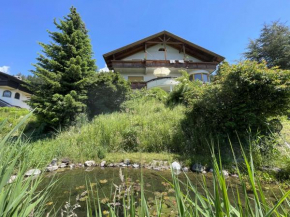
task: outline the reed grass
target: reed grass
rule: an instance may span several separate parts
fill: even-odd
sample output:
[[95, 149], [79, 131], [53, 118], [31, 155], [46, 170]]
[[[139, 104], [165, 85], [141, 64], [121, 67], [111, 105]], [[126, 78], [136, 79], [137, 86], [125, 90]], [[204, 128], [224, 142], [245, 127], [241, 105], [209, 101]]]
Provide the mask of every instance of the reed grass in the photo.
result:
[[[186, 217], [195, 217], [199, 216], [210, 217], [231, 217], [235, 216], [240, 217], [268, 217], [272, 216], [283, 217], [289, 216], [290, 212], [290, 190], [285, 193], [282, 189], [280, 198], [276, 197], [276, 202], [267, 199], [265, 195], [261, 184], [255, 175], [255, 170], [251, 153], [248, 157], [242, 149], [242, 151], [247, 175], [245, 180], [239, 169], [237, 161], [236, 161], [237, 170], [242, 189], [232, 187], [222, 172], [222, 166], [220, 157], [216, 158], [215, 154], [212, 152], [213, 172], [213, 181], [212, 183], [214, 191], [210, 191], [204, 175], [203, 177], [202, 190], [198, 190], [197, 186], [187, 177], [186, 182], [179, 180], [175, 170], [171, 170], [172, 176], [172, 181], [166, 180], [169, 185], [174, 189], [175, 203], [175, 208], [176, 212], [173, 216]], [[120, 216], [129, 217], [138, 216], [142, 217], [149, 216], [172, 216], [172, 213], [167, 213], [163, 208], [164, 202], [164, 198], [155, 198], [155, 205], [153, 209], [148, 204], [144, 192], [145, 192], [141, 178], [141, 194], [137, 197], [131, 185], [122, 188], [124, 193], [122, 199], [117, 201], [109, 202], [105, 206], [101, 205], [98, 195], [91, 194], [87, 202], [87, 217], [98, 216]], [[251, 189], [252, 194], [248, 193], [248, 188]], [[95, 189], [92, 188], [89, 190], [94, 193]], [[229, 197], [230, 194], [234, 194], [234, 198]]]
[[[17, 125], [0, 140], [0, 217], [25, 217], [29, 216], [33, 217], [42, 216], [46, 213], [46, 204], [48, 196], [53, 185], [52, 183], [42, 190], [39, 190], [38, 188], [43, 178], [42, 176], [25, 178], [24, 175], [28, 168], [27, 159], [23, 159], [24, 148], [25, 144], [23, 144], [20, 138], [18, 140], [14, 140], [10, 137], [20, 130], [22, 125], [27, 122], [31, 115], [31, 113], [25, 116]], [[18, 165], [17, 170], [17, 175], [15, 175], [16, 169], [16, 165]], [[11, 178], [14, 176], [13, 181]]]

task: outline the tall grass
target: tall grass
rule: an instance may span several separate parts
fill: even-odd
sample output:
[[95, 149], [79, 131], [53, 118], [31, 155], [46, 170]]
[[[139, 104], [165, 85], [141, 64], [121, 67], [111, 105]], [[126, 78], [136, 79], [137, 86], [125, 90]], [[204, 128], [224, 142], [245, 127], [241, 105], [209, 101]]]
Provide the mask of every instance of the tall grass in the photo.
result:
[[[37, 164], [42, 160], [44, 165], [50, 161], [52, 156], [59, 159], [63, 157], [67, 157], [76, 162], [83, 162], [89, 159], [97, 160], [103, 158], [106, 153], [125, 152], [127, 151], [132, 152], [142, 151], [143, 152], [174, 152], [181, 148], [184, 141], [182, 130], [179, 122], [184, 118], [184, 112], [185, 108], [182, 106], [178, 106], [173, 109], [166, 107], [163, 103], [153, 99], [149, 100], [132, 100], [127, 103], [122, 111], [109, 114], [105, 114], [97, 116], [90, 122], [85, 123], [81, 126], [73, 126], [69, 129], [58, 134], [56, 138], [40, 140], [31, 144], [31, 149], [28, 155], [32, 160], [32, 164]], [[46, 153], [45, 157], [42, 153]]]
[[[42, 176], [25, 178], [24, 175], [28, 168], [27, 159], [23, 159], [24, 146], [20, 139], [16, 140], [12, 140], [10, 136], [20, 129], [23, 124], [27, 121], [31, 114], [28, 114], [2, 139], [0, 141], [0, 217], [22, 217], [31, 216], [35, 217], [44, 215], [46, 207], [45, 204], [52, 185], [46, 186], [48, 187], [41, 191], [37, 190], [42, 179]], [[14, 176], [14, 181], [10, 178]], [[16, 177], [13, 175], [17, 172]], [[18, 166], [16, 170], [16, 165]]]

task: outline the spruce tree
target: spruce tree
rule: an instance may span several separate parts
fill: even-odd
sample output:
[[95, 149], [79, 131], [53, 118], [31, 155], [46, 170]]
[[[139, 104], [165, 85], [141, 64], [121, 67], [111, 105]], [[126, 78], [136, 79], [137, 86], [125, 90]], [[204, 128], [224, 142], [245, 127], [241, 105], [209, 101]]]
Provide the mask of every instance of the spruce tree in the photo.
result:
[[51, 126], [56, 127], [71, 124], [79, 114], [85, 111], [86, 107], [87, 93], [87, 89], [97, 69], [94, 58], [92, 59], [93, 54], [90, 40], [88, 36], [88, 32], [84, 23], [74, 7], [70, 7], [70, 12], [65, 18], [58, 23], [54, 19], [54, 23], [59, 31], [55, 32], [48, 31], [49, 35], [52, 40], [49, 44], [39, 43], [43, 48], [42, 53], [37, 57], [38, 62], [32, 66], [36, 68], [30, 71], [38, 78], [35, 82], [30, 81], [30, 90], [34, 92], [29, 103], [32, 108], [35, 108], [35, 112], [39, 119], [47, 123]]
[[251, 40], [247, 48], [247, 52], [244, 53], [244, 55], [247, 59], [256, 61], [260, 63], [265, 60], [267, 62], [267, 66], [271, 68], [272, 67], [277, 66], [283, 69], [290, 69], [290, 28], [284, 24], [277, 21], [270, 24], [265, 24], [263, 28], [259, 37], [255, 40]]

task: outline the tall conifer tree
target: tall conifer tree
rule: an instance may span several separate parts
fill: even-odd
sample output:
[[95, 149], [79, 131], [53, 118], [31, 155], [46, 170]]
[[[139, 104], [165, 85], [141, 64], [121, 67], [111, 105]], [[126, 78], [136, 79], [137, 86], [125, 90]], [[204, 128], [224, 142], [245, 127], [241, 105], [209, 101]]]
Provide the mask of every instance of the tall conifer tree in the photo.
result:
[[84, 112], [86, 108], [87, 90], [93, 76], [96, 72], [97, 67], [94, 59], [92, 59], [93, 54], [90, 40], [88, 36], [88, 32], [84, 23], [74, 7], [70, 7], [70, 12], [65, 18], [58, 23], [54, 19], [54, 23], [59, 31], [57, 32], [48, 32], [53, 41], [48, 44], [40, 43], [43, 48], [42, 52], [37, 59], [38, 63], [34, 64], [35, 70], [31, 70], [33, 74], [38, 77], [37, 82], [30, 82], [30, 88], [34, 94], [29, 102], [32, 108], [35, 108], [35, 111], [40, 120], [45, 122], [55, 127], [61, 125], [66, 125], [74, 121], [78, 114]]

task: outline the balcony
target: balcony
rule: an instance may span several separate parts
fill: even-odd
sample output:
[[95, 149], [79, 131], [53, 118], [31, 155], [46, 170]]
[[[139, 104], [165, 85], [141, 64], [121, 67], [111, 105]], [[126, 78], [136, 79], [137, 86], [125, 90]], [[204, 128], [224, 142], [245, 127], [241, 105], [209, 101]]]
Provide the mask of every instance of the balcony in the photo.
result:
[[112, 60], [112, 65], [114, 69], [119, 68], [137, 68], [158, 67], [178, 68], [197, 69], [208, 69], [215, 70], [218, 63], [216, 62], [196, 62], [186, 61], [180, 62], [177, 60], [173, 62], [171, 62], [168, 60]]
[[160, 77], [147, 81], [147, 89], [152, 89], [150, 88], [158, 87], [166, 91], [170, 92], [172, 91], [174, 86], [178, 84], [179, 82], [174, 79], [177, 77]]

